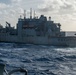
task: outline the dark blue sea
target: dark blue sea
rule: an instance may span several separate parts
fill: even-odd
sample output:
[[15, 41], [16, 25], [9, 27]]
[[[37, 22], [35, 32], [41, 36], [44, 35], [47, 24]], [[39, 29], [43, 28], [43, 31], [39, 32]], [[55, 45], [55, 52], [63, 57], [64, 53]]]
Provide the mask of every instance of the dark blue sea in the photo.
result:
[[[19, 67], [27, 69], [28, 73], [28, 75], [76, 75], [76, 48], [64, 47], [56, 47], [52, 46], [38, 45], [21, 44], [12, 43], [0, 43], [0, 61], [2, 61], [6, 64], [6, 68], [8, 71], [8, 72], [14, 69], [21, 68]], [[18, 74], [20, 75], [21, 75], [23, 74]], [[17, 75], [17, 74], [13, 74], [16, 75]]]

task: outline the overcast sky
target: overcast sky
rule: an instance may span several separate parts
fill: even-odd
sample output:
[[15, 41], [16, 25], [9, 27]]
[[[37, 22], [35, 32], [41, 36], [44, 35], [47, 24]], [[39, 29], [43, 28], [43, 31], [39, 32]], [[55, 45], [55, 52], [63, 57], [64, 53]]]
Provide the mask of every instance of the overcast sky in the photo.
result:
[[7, 21], [11, 23], [13, 25], [11, 26], [16, 26], [17, 21], [19, 16], [22, 15], [23, 15], [23, 11], [26, 10], [27, 14], [27, 17], [29, 17], [29, 12], [30, 8], [31, 8], [36, 11], [36, 16], [42, 14], [46, 15], [47, 17], [50, 16], [52, 17], [52, 21], [53, 20], [57, 23], [61, 23], [62, 27], [61, 26], [62, 30], [64, 30], [69, 31], [67, 30], [73, 31], [71, 30], [76, 31], [76, 0], [0, 0], [0, 23], [4, 25], [5, 25], [6, 20]]

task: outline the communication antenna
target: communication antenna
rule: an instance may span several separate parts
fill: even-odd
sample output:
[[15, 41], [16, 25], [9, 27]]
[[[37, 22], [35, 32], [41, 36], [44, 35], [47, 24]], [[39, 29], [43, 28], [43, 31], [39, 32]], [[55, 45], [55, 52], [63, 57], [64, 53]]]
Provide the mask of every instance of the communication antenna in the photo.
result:
[[30, 19], [32, 19], [32, 8], [30, 8]]

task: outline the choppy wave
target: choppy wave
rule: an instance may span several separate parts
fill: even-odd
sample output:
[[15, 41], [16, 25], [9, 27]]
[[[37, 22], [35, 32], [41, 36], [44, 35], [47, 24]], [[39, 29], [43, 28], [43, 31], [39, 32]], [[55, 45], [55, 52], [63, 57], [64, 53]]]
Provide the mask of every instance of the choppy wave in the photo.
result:
[[22, 67], [27, 69], [28, 70], [28, 74], [31, 75], [76, 75], [76, 48], [72, 48], [66, 47], [68, 48], [61, 48], [60, 46], [60, 48], [52, 46], [36, 45], [24, 44], [8, 43], [0, 43], [0, 62], [2, 62], [2, 61], [6, 63], [6, 69], [10, 71], [11, 70], [15, 68], [17, 68]]

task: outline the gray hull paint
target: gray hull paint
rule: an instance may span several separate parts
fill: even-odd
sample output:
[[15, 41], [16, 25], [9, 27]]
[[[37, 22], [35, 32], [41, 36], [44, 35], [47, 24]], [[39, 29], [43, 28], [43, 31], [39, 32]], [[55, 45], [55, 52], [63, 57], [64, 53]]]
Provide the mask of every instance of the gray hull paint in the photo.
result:
[[31, 44], [42, 45], [48, 45], [52, 46], [50, 45], [55, 46], [76, 46], [76, 37], [49, 37], [45, 36], [44, 38], [44, 36], [40, 36], [28, 37], [24, 36], [26, 37], [20, 37], [16, 35], [11, 35], [13, 36], [9, 35], [7, 36], [6, 34], [6, 37], [4, 33], [2, 37], [2, 33], [0, 37], [0, 42], [6, 42], [19, 43]]

